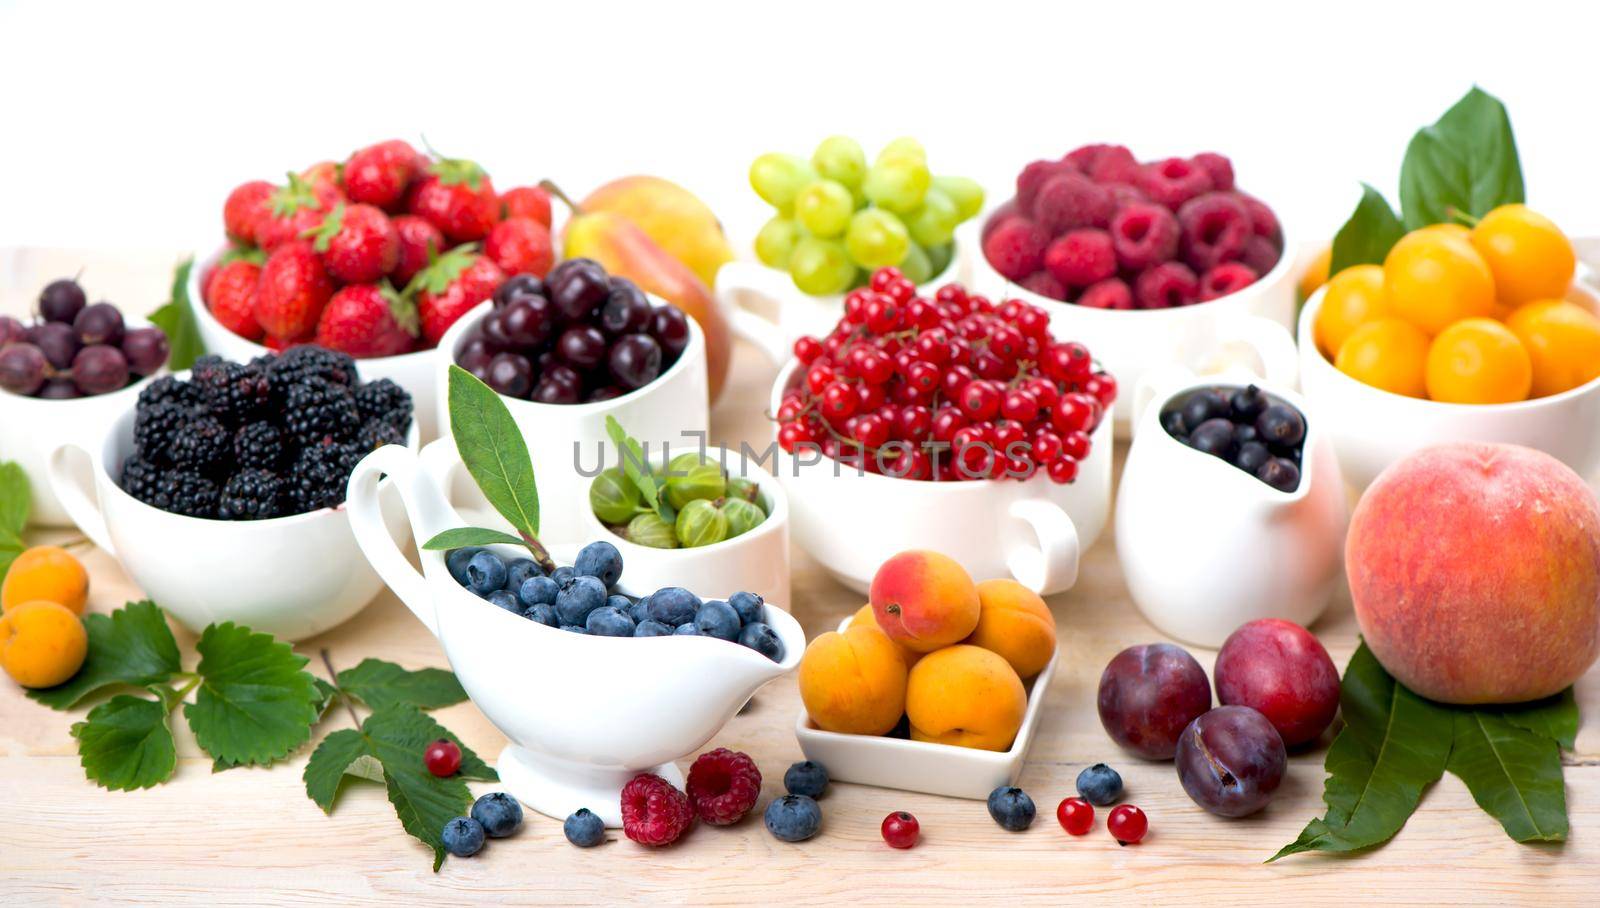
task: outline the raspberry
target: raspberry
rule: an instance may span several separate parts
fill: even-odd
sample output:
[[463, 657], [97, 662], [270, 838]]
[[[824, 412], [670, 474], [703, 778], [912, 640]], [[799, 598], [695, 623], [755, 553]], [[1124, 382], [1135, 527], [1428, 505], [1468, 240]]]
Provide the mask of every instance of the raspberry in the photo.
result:
[[1067, 287], [1048, 270], [1039, 270], [1021, 280], [1018, 284], [1026, 290], [1053, 300], [1064, 301], [1068, 299]]
[[640, 774], [628, 782], [621, 791], [621, 808], [624, 833], [631, 840], [640, 844], [652, 846], [668, 845], [675, 841], [688, 829], [695, 816], [687, 797], [664, 779], [653, 774]]
[[1104, 230], [1088, 228], [1069, 231], [1048, 247], [1043, 258], [1045, 268], [1058, 280], [1069, 287], [1084, 287], [1115, 275], [1117, 270], [1117, 260], [1111, 235]]
[[711, 825], [728, 825], [738, 822], [754, 807], [760, 794], [762, 777], [755, 763], [748, 755], [723, 748], [717, 748], [698, 757], [692, 765], [686, 781], [687, 796], [697, 816]]
[[1076, 167], [1072, 164], [1059, 161], [1037, 160], [1025, 166], [1016, 179], [1016, 194], [1015, 198], [1017, 210], [1022, 215], [1032, 217], [1036, 196], [1048, 180], [1059, 174], [1076, 172]]
[[1138, 271], [1171, 259], [1176, 252], [1180, 236], [1179, 222], [1169, 210], [1153, 202], [1135, 202], [1123, 206], [1112, 219], [1111, 230], [1113, 242], [1119, 266], [1124, 269]]
[[1049, 239], [1041, 229], [1030, 220], [1018, 217], [996, 228], [983, 243], [984, 254], [992, 266], [1005, 277], [1011, 280], [1020, 280], [1040, 268], [1043, 251]]
[[986, 241], [990, 234], [1008, 221], [1019, 218], [1015, 199], [1011, 199], [999, 205], [989, 216], [985, 221], [981, 231], [980, 239]]
[[1213, 300], [1237, 291], [1255, 282], [1258, 278], [1258, 272], [1239, 262], [1225, 262], [1215, 266], [1203, 274], [1200, 282], [1198, 300], [1203, 302]]
[[1235, 192], [1231, 195], [1243, 205], [1249, 216], [1253, 232], [1271, 241], [1275, 247], [1281, 247], [1282, 243], [1281, 227], [1275, 213], [1263, 202], [1248, 194]]
[[1134, 299], [1139, 309], [1157, 309], [1188, 305], [1196, 302], [1198, 289], [1196, 276], [1190, 268], [1180, 262], [1168, 261], [1153, 266], [1140, 273], [1134, 284]]
[[1079, 305], [1093, 308], [1125, 310], [1134, 308], [1132, 291], [1126, 282], [1115, 276], [1086, 287], [1075, 303]]
[[1217, 191], [1228, 191], [1234, 188], [1234, 174], [1231, 160], [1227, 157], [1218, 153], [1210, 152], [1202, 152], [1192, 157], [1191, 162], [1207, 173], [1211, 180], [1213, 189]]
[[1181, 158], [1169, 158], [1141, 166], [1133, 184], [1153, 200], [1175, 211], [1185, 202], [1212, 189], [1212, 183], [1209, 173], [1191, 161]]
[[1039, 190], [1034, 200], [1033, 211], [1035, 221], [1048, 236], [1056, 237], [1069, 230], [1085, 227], [1107, 227], [1115, 210], [1115, 202], [1111, 192], [1075, 172], [1053, 176]]
[[1132, 182], [1139, 168], [1139, 164], [1129, 149], [1121, 145], [1096, 144], [1083, 146], [1069, 153], [1065, 159], [1071, 161], [1091, 179], [1098, 183], [1125, 183]]
[[1246, 242], [1252, 234], [1251, 220], [1248, 211], [1236, 198], [1228, 194], [1213, 192], [1201, 195], [1184, 203], [1177, 212], [1182, 234], [1181, 248], [1184, 260], [1197, 271], [1207, 271], [1223, 262], [1238, 260], [1243, 254]]
[[1150, 201], [1147, 196], [1130, 182], [1115, 182], [1103, 184], [1112, 195], [1116, 208], [1120, 209], [1130, 204]]
[[1281, 256], [1278, 246], [1264, 236], [1254, 235], [1247, 240], [1240, 261], [1260, 275], [1270, 272], [1277, 264]]

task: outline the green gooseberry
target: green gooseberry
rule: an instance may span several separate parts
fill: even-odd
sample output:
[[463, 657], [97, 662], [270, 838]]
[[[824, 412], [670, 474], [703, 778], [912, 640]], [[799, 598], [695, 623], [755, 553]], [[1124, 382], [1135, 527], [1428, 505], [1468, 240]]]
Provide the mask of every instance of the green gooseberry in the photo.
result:
[[685, 547], [700, 547], [714, 544], [729, 538], [729, 521], [710, 499], [698, 498], [690, 501], [678, 512], [675, 528], [676, 540]]
[[765, 512], [757, 505], [744, 499], [730, 497], [724, 501], [720, 509], [727, 521], [729, 538], [736, 537], [748, 532], [761, 524], [767, 518]]
[[641, 502], [641, 494], [638, 489], [623, 473], [620, 468], [612, 468], [602, 472], [592, 481], [589, 493], [589, 502], [594, 515], [605, 524], [616, 525], [625, 524], [638, 513]]
[[681, 511], [690, 502], [696, 500], [713, 500], [725, 496], [727, 486], [726, 478], [719, 464], [712, 462], [707, 462], [694, 465], [685, 470], [672, 470], [683, 475], [668, 477], [666, 484], [666, 494], [668, 502], [673, 508]]
[[759, 503], [759, 488], [755, 482], [743, 477], [736, 477], [728, 480], [727, 484], [726, 497], [742, 499], [748, 502]]
[[633, 543], [651, 548], [670, 549], [679, 547], [674, 531], [674, 527], [653, 511], [636, 515], [627, 523], [626, 538]]

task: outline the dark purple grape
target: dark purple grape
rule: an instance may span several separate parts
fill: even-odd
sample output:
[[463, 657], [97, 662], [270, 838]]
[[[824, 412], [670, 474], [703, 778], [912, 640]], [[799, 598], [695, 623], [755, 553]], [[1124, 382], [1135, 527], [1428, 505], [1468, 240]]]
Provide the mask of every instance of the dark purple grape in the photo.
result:
[[532, 393], [532, 400], [539, 403], [568, 405], [581, 402], [581, 383], [575, 378], [569, 382], [547, 374], [542, 377]]
[[1188, 652], [1175, 645], [1158, 643], [1130, 647], [1120, 652], [1109, 662], [1100, 679], [1097, 698], [1098, 714], [1108, 735], [1121, 746], [1147, 759], [1163, 760], [1172, 759], [1180, 735], [1192, 720], [1208, 710], [1211, 704], [1211, 687], [1203, 668]]
[[568, 321], [586, 320], [608, 296], [609, 288], [606, 273], [597, 263], [587, 259], [572, 259], [562, 263], [566, 268], [559, 267], [551, 273], [546, 283], [550, 298], [557, 311]]
[[532, 296], [545, 296], [544, 281], [532, 275], [520, 274], [508, 279], [497, 288], [492, 297], [495, 308], [503, 307], [512, 302]]
[[471, 334], [459, 349], [456, 356], [457, 365], [469, 372], [476, 374], [481, 370], [486, 368], [494, 352], [481, 334]]
[[28, 329], [29, 339], [44, 355], [51, 365], [57, 369], [68, 369], [80, 346], [77, 335], [71, 326], [60, 322], [43, 322]]
[[1260, 438], [1277, 450], [1282, 451], [1298, 446], [1305, 438], [1305, 423], [1300, 413], [1293, 408], [1284, 404], [1271, 404], [1264, 409], [1255, 421], [1255, 426]]
[[41, 293], [38, 303], [40, 316], [47, 321], [71, 324], [80, 311], [84, 309], [87, 302], [85, 293], [80, 285], [74, 279], [59, 279], [47, 285]]
[[1286, 770], [1286, 749], [1279, 733], [1264, 715], [1251, 707], [1231, 705], [1211, 710], [1196, 718], [1184, 729], [1177, 746], [1176, 769], [1183, 788], [1196, 804], [1217, 815], [1234, 818], [1253, 814], [1266, 806], [1279, 786]]
[[654, 338], [644, 334], [629, 334], [617, 340], [611, 349], [608, 359], [608, 367], [611, 375], [622, 388], [633, 390], [643, 387], [656, 379], [660, 374], [662, 362], [662, 352], [660, 346]]
[[170, 352], [170, 343], [165, 333], [158, 328], [151, 327], [133, 329], [126, 332], [121, 347], [132, 374], [142, 377], [154, 374], [166, 363]]
[[1233, 458], [1234, 465], [1254, 476], [1263, 464], [1272, 459], [1272, 455], [1267, 447], [1258, 441], [1251, 440], [1242, 443]]
[[0, 315], [0, 348], [15, 341], [27, 341], [27, 329], [22, 322], [11, 316]]
[[15, 394], [34, 395], [45, 382], [48, 362], [45, 356], [35, 345], [24, 341], [11, 344], [0, 350], [0, 388]]
[[1300, 470], [1292, 460], [1280, 457], [1267, 460], [1254, 471], [1257, 477], [1270, 486], [1284, 492], [1293, 492], [1298, 486], [1300, 479]]
[[532, 367], [526, 357], [511, 353], [501, 353], [494, 356], [488, 363], [485, 382], [490, 388], [503, 395], [522, 398], [528, 395], [532, 387]]
[[624, 278], [613, 276], [611, 280], [611, 287], [608, 296], [599, 313], [599, 327], [608, 337], [613, 338], [646, 330], [650, 324], [652, 308], [644, 293], [632, 282]]
[[120, 349], [107, 345], [90, 345], [82, 348], [74, 358], [72, 366], [72, 380], [86, 397], [119, 390], [127, 385], [130, 373], [127, 361]]
[[511, 302], [502, 310], [501, 327], [510, 342], [525, 352], [529, 352], [529, 348], [539, 348], [548, 342], [554, 327], [553, 307], [545, 297], [530, 295]]
[[72, 327], [81, 343], [86, 345], [101, 344], [120, 345], [124, 332], [124, 322], [120, 311], [109, 302], [99, 302], [83, 308], [73, 320]]
[[568, 364], [581, 370], [593, 369], [605, 360], [607, 349], [605, 337], [598, 329], [585, 325], [571, 327], [563, 332], [557, 341], [556, 350], [561, 359]]
[[653, 309], [649, 333], [660, 343], [664, 356], [664, 365], [671, 365], [687, 346], [689, 338], [689, 328], [687, 318], [676, 306], [667, 305]]
[[1211, 418], [1197, 425], [1188, 438], [1189, 444], [1197, 450], [1225, 459], [1231, 459], [1235, 450], [1235, 428], [1233, 423], [1225, 418]]
[[73, 381], [69, 378], [54, 378], [46, 382], [36, 395], [41, 399], [60, 400], [75, 399], [83, 396]]
[[585, 402], [590, 403], [608, 401], [623, 395], [628, 392], [624, 389], [615, 385], [607, 385], [596, 389], [587, 396]]

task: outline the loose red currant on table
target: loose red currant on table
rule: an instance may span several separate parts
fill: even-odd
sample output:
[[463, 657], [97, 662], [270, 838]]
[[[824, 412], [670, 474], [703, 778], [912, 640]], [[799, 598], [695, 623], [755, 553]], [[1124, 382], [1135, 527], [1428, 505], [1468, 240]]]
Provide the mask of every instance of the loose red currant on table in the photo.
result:
[[461, 748], [455, 743], [447, 739], [439, 739], [428, 745], [424, 752], [423, 758], [425, 766], [430, 773], [438, 778], [453, 776], [459, 769], [462, 759]]
[[1142, 840], [1148, 829], [1148, 820], [1144, 812], [1138, 807], [1128, 804], [1123, 804], [1112, 809], [1107, 820], [1107, 827], [1112, 836], [1122, 845], [1135, 844]]
[[908, 812], [896, 811], [885, 818], [881, 826], [881, 833], [886, 843], [895, 849], [909, 849], [918, 842], [920, 827], [916, 818]]
[[1057, 810], [1057, 818], [1063, 829], [1071, 835], [1080, 836], [1089, 832], [1093, 826], [1094, 816], [1094, 808], [1086, 800], [1076, 797], [1070, 797], [1061, 801]]

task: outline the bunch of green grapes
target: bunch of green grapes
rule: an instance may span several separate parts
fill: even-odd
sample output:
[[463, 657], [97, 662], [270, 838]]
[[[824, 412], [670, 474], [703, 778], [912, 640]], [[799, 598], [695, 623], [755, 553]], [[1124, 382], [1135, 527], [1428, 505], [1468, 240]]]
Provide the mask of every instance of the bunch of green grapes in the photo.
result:
[[913, 283], [922, 283], [945, 270], [953, 254], [953, 233], [959, 224], [977, 215], [983, 204], [983, 191], [975, 181], [963, 177], [931, 175], [921, 143], [911, 138], [896, 139], [883, 148], [869, 168], [862, 146], [850, 137], [832, 136], [822, 141], [809, 160], [780, 152], [763, 154], [752, 163], [748, 176], [753, 190], [779, 212], [757, 234], [754, 250], [765, 265], [788, 271], [799, 290], [817, 296], [840, 293], [862, 284], [874, 269], [896, 265]]

